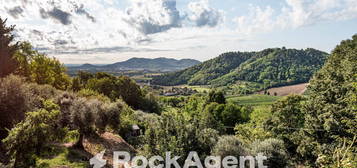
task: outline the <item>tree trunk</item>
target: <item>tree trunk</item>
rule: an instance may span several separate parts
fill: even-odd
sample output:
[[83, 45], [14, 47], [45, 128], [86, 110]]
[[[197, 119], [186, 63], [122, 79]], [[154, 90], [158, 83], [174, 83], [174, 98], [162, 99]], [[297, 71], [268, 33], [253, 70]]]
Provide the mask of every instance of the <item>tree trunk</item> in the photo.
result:
[[80, 134], [79, 140], [78, 140], [76, 144], [75, 143], [73, 147], [79, 149], [84, 149], [83, 143], [84, 139], [84, 134]]

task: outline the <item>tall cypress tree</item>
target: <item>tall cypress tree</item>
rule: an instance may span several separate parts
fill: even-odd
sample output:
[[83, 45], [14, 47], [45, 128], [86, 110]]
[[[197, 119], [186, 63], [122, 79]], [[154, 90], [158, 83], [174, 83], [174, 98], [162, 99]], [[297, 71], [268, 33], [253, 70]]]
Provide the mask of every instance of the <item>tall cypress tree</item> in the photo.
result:
[[17, 42], [15, 44], [14, 41], [14, 36], [12, 33], [14, 30], [14, 26], [11, 26], [7, 27], [6, 25], [6, 21], [8, 20], [2, 20], [0, 17], [0, 77], [3, 77], [15, 71], [17, 67], [17, 62], [13, 57], [15, 53], [19, 46]]

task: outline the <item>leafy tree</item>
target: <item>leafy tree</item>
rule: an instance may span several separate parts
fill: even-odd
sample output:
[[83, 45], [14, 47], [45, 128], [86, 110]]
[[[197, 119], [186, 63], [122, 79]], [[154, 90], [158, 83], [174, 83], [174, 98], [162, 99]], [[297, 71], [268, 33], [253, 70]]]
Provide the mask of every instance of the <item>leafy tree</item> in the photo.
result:
[[161, 112], [161, 108], [159, 104], [156, 96], [152, 93], [148, 93], [142, 101], [140, 107], [142, 110], [150, 112], [159, 114]]
[[95, 121], [95, 117], [93, 111], [99, 111], [97, 104], [90, 102], [86, 101], [88, 100], [84, 98], [76, 98], [78, 99], [74, 99], [72, 104], [70, 108], [70, 113], [71, 117], [70, 119], [72, 126], [73, 127], [79, 131], [80, 136], [78, 141], [75, 146], [75, 147], [79, 148], [84, 149], [83, 144], [84, 137], [87, 136], [91, 135], [95, 132], [94, 127]]
[[233, 136], [221, 136], [218, 141], [216, 145], [214, 146], [212, 151], [211, 154], [215, 156], [220, 156], [223, 158], [227, 156], [245, 156], [248, 154], [248, 150], [246, 149], [242, 143], [237, 137]]
[[[115, 101], [118, 99], [123, 99], [126, 103], [132, 107], [137, 109], [150, 110], [155, 110], [151, 112], [157, 112], [157, 107], [152, 109], [148, 108], [146, 103], [153, 103], [154, 99], [146, 99], [140, 87], [133, 80], [126, 76], [116, 77], [107, 73], [102, 72], [94, 74], [92, 74], [85, 72], [78, 72], [78, 79], [74, 79], [79, 81], [77, 86], [78, 86], [95, 91], [108, 97], [113, 101]], [[146, 98], [152, 98], [151, 96]]]
[[26, 111], [29, 107], [29, 99], [30, 95], [24, 87], [24, 79], [11, 75], [6, 78], [0, 78], [0, 134], [0, 138], [2, 139], [6, 137], [7, 133], [6, 129], [11, 129], [12, 127], [23, 119]]
[[19, 45], [19, 49], [16, 51], [15, 58], [19, 65], [16, 70], [16, 74], [23, 76], [28, 80], [40, 84], [48, 84], [53, 86], [58, 89], [64, 90], [68, 88], [70, 84], [70, 79], [66, 73], [66, 69], [63, 64], [60, 63], [57, 59], [48, 57], [45, 55], [39, 53], [33, 49], [30, 43], [24, 42]]
[[267, 162], [265, 163], [264, 163], [267, 167], [284, 168], [289, 165], [289, 156], [282, 140], [276, 139], [267, 139], [263, 141], [257, 141], [251, 144], [251, 151], [253, 155], [258, 155], [256, 154], [261, 153], [268, 158]]
[[206, 106], [203, 112], [199, 112], [201, 113], [201, 123], [202, 123], [208, 128], [212, 128], [220, 130], [222, 126], [226, 126], [226, 133], [233, 133], [233, 128], [236, 124], [241, 123], [247, 122], [249, 119], [249, 114], [251, 113], [252, 109], [243, 107], [244, 106], [239, 106], [231, 103], [225, 104], [211, 103], [207, 105]]
[[[351, 40], [342, 41], [333, 51], [327, 62], [321, 70], [317, 72], [311, 81], [309, 87], [310, 93], [304, 110], [306, 114], [304, 126], [305, 130], [301, 131], [301, 135], [303, 136], [303, 140], [300, 144], [298, 150], [312, 165], [322, 155], [332, 156], [332, 148], [340, 146], [345, 142], [347, 144], [354, 144], [354, 137], [356, 137], [357, 114], [354, 108], [356, 102], [350, 100], [357, 91], [355, 87], [353, 87], [353, 83], [357, 81], [356, 77], [357, 71], [357, 35], [354, 35]], [[352, 151], [356, 151], [355, 145], [353, 145]]]
[[254, 109], [249, 115], [249, 121], [244, 123], [240, 123], [236, 125], [234, 131], [235, 129], [236, 134], [235, 134], [240, 140], [246, 144], [249, 144], [257, 140], [264, 140], [270, 138], [272, 138], [272, 134], [269, 130], [265, 129], [264, 125], [269, 118], [270, 120], [271, 114], [272, 116], [270, 106], [258, 106], [254, 108]]
[[165, 156], [165, 151], [170, 151], [176, 156], [182, 156], [179, 162], [183, 163], [184, 159], [190, 151], [196, 151], [203, 156], [210, 154], [210, 150], [213, 145], [218, 137], [218, 132], [212, 129], [206, 129], [199, 126], [199, 122], [195, 119], [189, 119], [185, 117], [182, 113], [176, 112], [164, 112], [158, 119], [155, 123], [148, 124], [145, 132], [144, 139], [144, 145], [141, 149], [143, 154], [150, 156], [156, 155]]
[[4, 139], [3, 142], [7, 149], [11, 158], [14, 159], [14, 167], [18, 168], [34, 166], [36, 162], [35, 154], [38, 155], [48, 143], [60, 140], [65, 133], [65, 129], [58, 127], [57, 122], [53, 122], [58, 119], [60, 113], [59, 106], [50, 101], [44, 101], [43, 106], [45, 107], [34, 112], [30, 112], [26, 114], [26, 119], [18, 124], [10, 131], [9, 136]]
[[14, 45], [14, 35], [12, 33], [14, 30], [14, 26], [7, 27], [6, 24], [6, 20], [4, 20], [0, 18], [0, 78], [10, 74], [14, 72], [18, 65], [16, 60], [13, 57], [18, 48], [18, 42], [17, 44], [16, 41]]
[[213, 90], [209, 92], [208, 97], [207, 103], [215, 102], [219, 104], [225, 104], [226, 102], [226, 100], [223, 92], [221, 91], [220, 91]]
[[299, 143], [299, 130], [304, 127], [304, 122], [305, 112], [302, 111], [303, 103], [306, 99], [302, 96], [298, 95], [290, 95], [278, 101], [272, 105], [272, 115], [270, 119], [265, 123], [269, 131], [273, 133], [273, 136], [283, 140], [285, 144], [287, 149], [294, 155]]

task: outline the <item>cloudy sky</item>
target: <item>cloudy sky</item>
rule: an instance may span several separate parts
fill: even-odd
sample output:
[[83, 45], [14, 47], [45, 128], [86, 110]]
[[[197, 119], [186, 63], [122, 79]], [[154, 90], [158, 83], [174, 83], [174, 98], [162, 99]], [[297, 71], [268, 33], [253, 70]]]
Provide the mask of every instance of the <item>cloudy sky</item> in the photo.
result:
[[218, 56], [221, 52], [232, 51], [254, 51], [272, 47], [305, 48], [310, 47], [329, 52], [342, 40], [349, 38], [357, 32], [357, 0], [0, 0], [0, 18], [8, 18], [8, 24], [15, 24], [17, 39], [29, 41], [39, 50], [57, 58], [67, 64], [90, 63], [102, 64], [125, 60], [132, 57], [145, 57], [149, 58], [166, 57], [179, 59], [184, 58], [191, 58], [203, 61]]

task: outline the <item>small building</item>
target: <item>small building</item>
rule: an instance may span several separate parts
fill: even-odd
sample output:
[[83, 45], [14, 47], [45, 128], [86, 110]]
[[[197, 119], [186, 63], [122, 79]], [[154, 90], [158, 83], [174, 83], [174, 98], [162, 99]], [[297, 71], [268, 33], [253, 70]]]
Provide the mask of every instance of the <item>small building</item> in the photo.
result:
[[130, 136], [135, 137], [142, 135], [141, 134], [141, 130], [139, 126], [135, 124], [133, 126], [132, 124]]
[[177, 96], [179, 94], [171, 92], [166, 92], [165, 94], [164, 92], [164, 96]]

